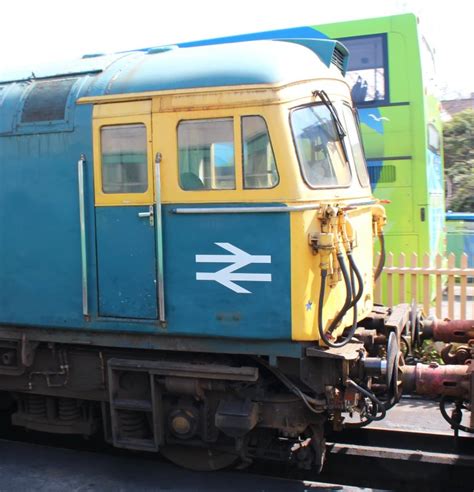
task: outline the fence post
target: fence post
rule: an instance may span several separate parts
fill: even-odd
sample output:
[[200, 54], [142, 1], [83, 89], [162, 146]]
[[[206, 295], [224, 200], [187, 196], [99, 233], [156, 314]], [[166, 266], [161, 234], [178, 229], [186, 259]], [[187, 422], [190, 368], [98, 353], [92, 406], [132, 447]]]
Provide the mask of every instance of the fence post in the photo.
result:
[[386, 265], [388, 269], [387, 274], [387, 298], [388, 306], [392, 306], [394, 305], [393, 298], [393, 275], [390, 269], [393, 265], [393, 253], [389, 252], [386, 259]]
[[423, 257], [423, 310], [426, 316], [428, 316], [430, 311], [431, 296], [431, 292], [430, 275], [426, 270], [430, 268], [430, 255], [426, 252]]
[[399, 283], [398, 302], [401, 303], [405, 303], [405, 288], [406, 290], [405, 274], [403, 270], [404, 269], [406, 265], [405, 260], [405, 254], [400, 252], [398, 266], [400, 270], [399, 277]]
[[448, 267], [449, 271], [448, 276], [448, 315], [449, 319], [455, 319], [454, 312], [454, 293], [455, 277], [452, 271], [455, 267], [455, 253], [450, 253], [448, 257]]
[[[461, 306], [460, 319], [467, 319], [467, 275], [460, 275], [460, 290]], [[468, 256], [466, 253], [462, 253], [460, 261], [460, 266], [462, 270], [468, 268]]]
[[436, 268], [438, 271], [436, 274], [436, 297], [435, 299], [436, 305], [435, 311], [437, 319], [442, 317], [442, 301], [443, 297], [442, 290], [442, 276], [439, 271], [442, 267], [442, 257], [439, 253], [436, 256]]
[[411, 281], [410, 302], [414, 300], [416, 304], [417, 302], [418, 297], [417, 280], [417, 276], [418, 258], [417, 254], [414, 252], [411, 256], [411, 267], [412, 271], [411, 276]]

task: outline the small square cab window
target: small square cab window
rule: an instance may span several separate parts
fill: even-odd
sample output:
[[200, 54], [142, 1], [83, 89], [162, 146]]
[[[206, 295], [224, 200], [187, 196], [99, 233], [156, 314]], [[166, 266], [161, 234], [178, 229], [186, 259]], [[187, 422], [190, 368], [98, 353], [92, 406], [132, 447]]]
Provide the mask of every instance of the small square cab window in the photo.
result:
[[147, 156], [147, 146], [146, 127], [142, 124], [134, 124], [131, 125], [105, 126], [101, 128], [101, 153], [102, 175], [102, 188], [104, 193], [116, 194], [135, 193], [144, 193], [148, 189]]
[[178, 128], [179, 172], [179, 180], [181, 188], [188, 191], [195, 190], [218, 190], [235, 189], [235, 169], [233, 123], [233, 118], [222, 118], [218, 119], [194, 120], [180, 121]]

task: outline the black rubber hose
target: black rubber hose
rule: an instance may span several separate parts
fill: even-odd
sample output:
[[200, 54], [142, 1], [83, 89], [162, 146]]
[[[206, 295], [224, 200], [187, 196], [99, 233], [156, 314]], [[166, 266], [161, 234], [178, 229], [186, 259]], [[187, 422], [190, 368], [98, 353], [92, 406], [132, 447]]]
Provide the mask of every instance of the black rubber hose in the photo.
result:
[[365, 420], [358, 422], [344, 423], [344, 428], [353, 429], [357, 429], [362, 428], [368, 425], [373, 422], [378, 410], [375, 406], [372, 409], [372, 415], [367, 415], [365, 419]]
[[374, 393], [371, 392], [367, 389], [359, 385], [350, 379], [346, 381], [348, 385], [352, 386], [365, 396], [369, 398], [372, 402], [377, 407], [381, 414], [380, 416], [374, 416], [370, 417], [372, 421], [378, 421], [384, 419], [386, 415], [386, 410], [384, 404], [376, 397]]
[[[355, 293], [352, 303], [353, 306], [357, 305], [357, 304], [362, 296], [364, 288], [362, 275], [361, 275], [359, 270], [352, 256], [352, 252], [348, 252], [347, 255], [348, 259], [351, 269], [355, 274], [358, 284], [358, 290], [356, 295]], [[353, 293], [355, 290], [354, 282], [351, 278]]]
[[327, 274], [327, 269], [321, 269], [321, 282], [319, 298], [318, 303], [318, 329], [320, 337], [327, 343], [326, 338], [327, 338], [324, 331], [323, 324], [323, 309], [325, 290]]
[[352, 305], [353, 297], [353, 293], [351, 281], [350, 276], [343, 258], [343, 254], [339, 252], [336, 256], [342, 273], [346, 290], [346, 298], [343, 306], [331, 323], [330, 327], [327, 329], [331, 333], [335, 329]]
[[[348, 252], [347, 255], [349, 261], [350, 269], [350, 278], [351, 286], [353, 297], [348, 309], [353, 308], [353, 322], [351, 328], [349, 332], [344, 339], [344, 343], [348, 343], [349, 339], [350, 341], [354, 335], [357, 328], [357, 305], [362, 295], [363, 291], [363, 280], [361, 275], [353, 259], [351, 252]], [[357, 277], [358, 287], [357, 293], [356, 294], [355, 277]]]
[[355, 333], [357, 326], [357, 302], [356, 298], [360, 291], [360, 282], [359, 285], [359, 291], [356, 295], [355, 284], [355, 280], [354, 269], [351, 263], [351, 259], [353, 263], [352, 254], [348, 252], [347, 254], [349, 262], [350, 268], [350, 278], [353, 296], [351, 304], [353, 311], [353, 321], [352, 326], [348, 335], [347, 334], [347, 339], [351, 339]]
[[460, 424], [454, 421], [448, 414], [446, 410], [446, 404], [447, 398], [446, 396], [442, 396], [440, 403], [440, 410], [443, 417], [452, 427], [454, 429], [456, 429], [467, 433], [471, 433], [474, 434], [474, 428], [472, 427], [468, 427]]
[[[357, 305], [363, 293], [363, 279], [350, 251], [347, 254], [350, 266], [350, 277], [353, 295], [353, 298], [349, 308], [353, 307], [353, 323], [351, 328], [345, 339], [345, 340], [349, 341], [354, 335], [357, 328]], [[358, 290], [356, 294], [354, 273], [357, 279], [358, 285]]]
[[[327, 270], [321, 268], [321, 285], [318, 306], [318, 330], [321, 338], [327, 346], [334, 348], [339, 348], [347, 344], [352, 336], [352, 334], [340, 342], [331, 342], [324, 331], [323, 322], [323, 308], [326, 280], [327, 274]], [[328, 330], [329, 334], [337, 326], [351, 306], [353, 300], [352, 297], [352, 289], [350, 277], [344, 262], [342, 253], [338, 253], [337, 257], [341, 270], [346, 288], [346, 299], [344, 305], [333, 320]], [[351, 330], [351, 332], [356, 330]]]
[[379, 260], [376, 268], [374, 274], [374, 280], [377, 281], [381, 274], [382, 273], [385, 262], [386, 257], [385, 246], [384, 236], [382, 232], [381, 231], [378, 237], [379, 237], [381, 252]]

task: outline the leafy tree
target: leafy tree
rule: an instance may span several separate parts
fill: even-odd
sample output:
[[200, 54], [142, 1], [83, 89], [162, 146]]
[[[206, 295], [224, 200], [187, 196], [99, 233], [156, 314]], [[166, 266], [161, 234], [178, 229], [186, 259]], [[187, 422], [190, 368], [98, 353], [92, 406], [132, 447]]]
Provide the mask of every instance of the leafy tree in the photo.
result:
[[458, 212], [474, 212], [474, 111], [469, 109], [461, 112], [455, 115], [452, 120], [445, 124], [443, 132], [444, 140], [445, 174], [448, 187], [448, 194], [447, 201], [449, 209]]

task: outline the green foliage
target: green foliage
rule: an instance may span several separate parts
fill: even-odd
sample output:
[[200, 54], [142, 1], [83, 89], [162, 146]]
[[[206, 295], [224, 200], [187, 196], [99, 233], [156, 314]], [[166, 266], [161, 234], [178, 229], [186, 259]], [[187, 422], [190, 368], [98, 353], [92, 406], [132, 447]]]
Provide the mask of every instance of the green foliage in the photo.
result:
[[445, 124], [443, 134], [444, 140], [445, 173], [451, 189], [451, 196], [448, 196], [449, 202], [449, 209], [458, 212], [474, 212], [474, 110], [466, 110], [455, 115], [452, 120]]
[[431, 340], [424, 340], [421, 346], [413, 351], [416, 359], [420, 362], [427, 364], [434, 362], [441, 364], [445, 364], [444, 363], [437, 348], [435, 343]]

